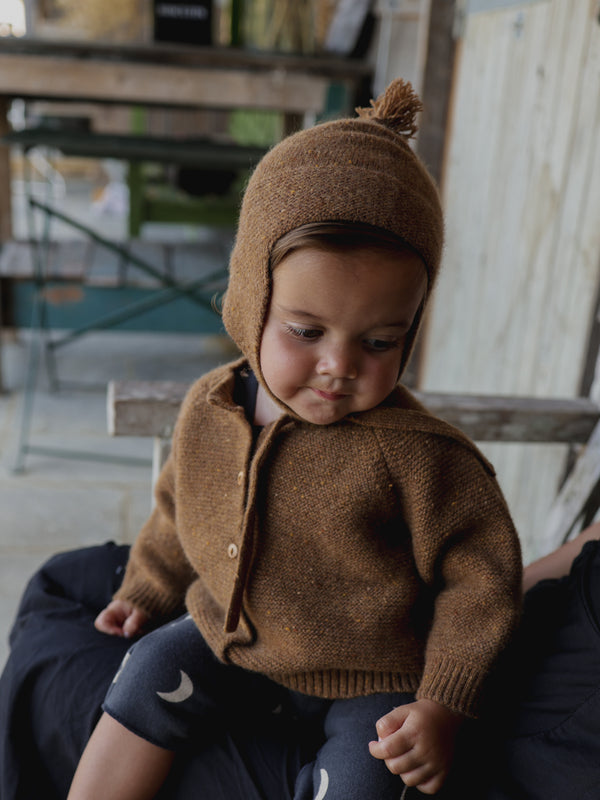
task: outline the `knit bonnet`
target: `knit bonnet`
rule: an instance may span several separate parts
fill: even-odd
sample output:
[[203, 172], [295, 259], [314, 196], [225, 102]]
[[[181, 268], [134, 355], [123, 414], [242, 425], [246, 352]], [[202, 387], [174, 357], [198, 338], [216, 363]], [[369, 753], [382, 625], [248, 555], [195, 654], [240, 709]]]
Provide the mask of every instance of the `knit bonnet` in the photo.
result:
[[[270, 258], [273, 246], [285, 234], [308, 223], [323, 222], [363, 223], [397, 235], [421, 257], [428, 274], [427, 296], [431, 292], [439, 267], [443, 242], [443, 217], [437, 188], [425, 167], [408, 144], [417, 131], [416, 116], [423, 106], [410, 84], [397, 78], [369, 108], [357, 108], [358, 117], [327, 122], [291, 135], [275, 146], [263, 157], [248, 182], [241, 208], [235, 244], [231, 255], [229, 281], [223, 307], [224, 324], [229, 334], [248, 360], [258, 379], [264, 386], [259, 357], [260, 343], [271, 294]], [[421, 313], [405, 343], [403, 368], [411, 351]]]

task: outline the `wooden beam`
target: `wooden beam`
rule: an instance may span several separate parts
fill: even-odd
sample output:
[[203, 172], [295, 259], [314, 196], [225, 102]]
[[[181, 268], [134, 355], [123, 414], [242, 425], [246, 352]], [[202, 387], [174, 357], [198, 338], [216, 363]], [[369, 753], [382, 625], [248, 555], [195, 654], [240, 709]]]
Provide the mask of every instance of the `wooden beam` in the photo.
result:
[[130, 63], [91, 60], [78, 63], [55, 56], [10, 55], [0, 54], [0, 95], [38, 99], [84, 100], [88, 101], [170, 106], [217, 108], [257, 108], [299, 113], [311, 112], [316, 113], [324, 109], [328, 82], [327, 78], [316, 75], [298, 74], [275, 70], [260, 73], [241, 70], [223, 70], [206, 67], [200, 70], [178, 66]]
[[[477, 441], [570, 443], [586, 443], [575, 467], [555, 501], [543, 534], [542, 553], [561, 543], [583, 515], [597, 508], [600, 495], [600, 407], [586, 399], [551, 399], [543, 398], [419, 393], [418, 397], [432, 412], [452, 423]], [[153, 485], [170, 449], [169, 442], [181, 403], [189, 387], [187, 383], [153, 381], [149, 382], [114, 381], [109, 384], [108, 399], [109, 432], [114, 435], [154, 436]]]
[[108, 386], [107, 405], [108, 428], [110, 435], [149, 436], [167, 438], [171, 436], [178, 411], [189, 385], [185, 383], [158, 381], [141, 382], [137, 381], [111, 381]]
[[184, 137], [146, 136], [96, 133], [88, 131], [73, 131], [48, 128], [43, 125], [7, 133], [4, 139], [8, 144], [17, 145], [25, 149], [37, 146], [43, 146], [59, 150], [65, 155], [104, 159], [109, 158], [124, 160], [188, 165], [211, 170], [227, 170], [243, 169], [255, 166], [267, 151], [266, 147], [250, 146], [213, 140], [207, 137]]
[[[600, 497], [600, 423], [593, 431], [586, 446], [579, 456], [573, 468], [551, 507], [540, 543], [542, 552], [548, 552], [566, 539], [575, 528], [577, 521], [590, 509], [596, 511]], [[591, 523], [591, 517], [584, 522], [585, 525]]]
[[65, 40], [23, 37], [3, 39], [1, 51], [7, 55], [56, 56], [76, 64], [88, 61], [104, 61], [159, 65], [177, 65], [195, 69], [206, 67], [257, 72], [274, 71], [307, 74], [315, 74], [333, 81], [346, 81], [358, 83], [372, 74], [372, 66], [366, 61], [358, 59], [349, 59], [328, 54], [317, 56], [254, 51], [244, 48], [153, 43], [147, 44], [137, 44]]
[[431, 412], [459, 428], [476, 441], [559, 443], [586, 443], [600, 417], [600, 406], [585, 398], [573, 399], [424, 393], [415, 393]]
[[[558, 399], [418, 393], [419, 399], [435, 414], [447, 420], [477, 441], [586, 443], [600, 418], [600, 407], [585, 399]], [[109, 430], [112, 435], [170, 436], [180, 404], [189, 386], [185, 383], [152, 381], [148, 382], [117, 381], [110, 384], [108, 401], [109, 413]]]

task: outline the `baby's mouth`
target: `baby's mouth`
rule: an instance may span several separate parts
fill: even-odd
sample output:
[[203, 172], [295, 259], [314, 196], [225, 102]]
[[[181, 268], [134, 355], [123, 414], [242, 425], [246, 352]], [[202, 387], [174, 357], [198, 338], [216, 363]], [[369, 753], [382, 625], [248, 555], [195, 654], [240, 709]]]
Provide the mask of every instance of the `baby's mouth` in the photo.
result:
[[325, 400], [330, 401], [334, 401], [339, 400], [347, 396], [346, 394], [338, 392], [334, 392], [322, 390], [323, 389], [313, 388], [312, 391], [319, 397]]

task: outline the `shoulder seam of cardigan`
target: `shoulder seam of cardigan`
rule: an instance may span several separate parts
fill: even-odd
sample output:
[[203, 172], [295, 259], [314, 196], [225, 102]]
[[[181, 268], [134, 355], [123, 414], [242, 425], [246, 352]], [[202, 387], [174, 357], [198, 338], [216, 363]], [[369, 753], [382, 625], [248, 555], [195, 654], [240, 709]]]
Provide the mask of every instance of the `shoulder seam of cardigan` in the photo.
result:
[[[349, 417], [348, 420], [372, 429], [379, 444], [383, 432], [391, 432], [400, 437], [412, 434], [417, 434], [444, 439], [454, 442], [458, 446], [471, 453], [482, 465], [489, 474], [495, 477], [496, 472], [493, 466], [474, 443], [459, 429], [433, 416], [429, 418], [419, 412], [408, 412], [422, 417], [421, 424], [413, 424], [402, 427], [389, 423], [384, 423], [363, 421], [359, 418]], [[385, 454], [381, 445], [379, 446], [385, 459]]]

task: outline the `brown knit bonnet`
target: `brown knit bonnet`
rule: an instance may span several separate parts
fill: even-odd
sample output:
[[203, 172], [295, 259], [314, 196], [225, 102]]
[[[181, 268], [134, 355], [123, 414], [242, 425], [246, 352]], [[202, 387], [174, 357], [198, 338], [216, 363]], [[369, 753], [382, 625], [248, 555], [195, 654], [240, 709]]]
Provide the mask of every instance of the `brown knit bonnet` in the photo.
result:
[[[265, 155], [250, 178], [241, 207], [236, 242], [231, 256], [229, 283], [223, 306], [223, 318], [227, 331], [248, 360], [259, 380], [263, 383], [259, 357], [260, 343], [271, 294], [270, 256], [273, 246], [283, 235], [305, 224], [319, 222], [356, 222], [382, 229], [399, 237], [421, 256], [428, 274], [428, 296], [432, 289], [439, 267], [443, 242], [443, 217], [437, 189], [426, 168], [407, 143], [417, 130], [416, 115], [423, 108], [410, 84], [397, 78], [369, 108], [357, 109], [358, 117], [323, 123], [289, 136]], [[403, 367], [408, 359], [420, 319], [420, 313], [405, 347]]]

